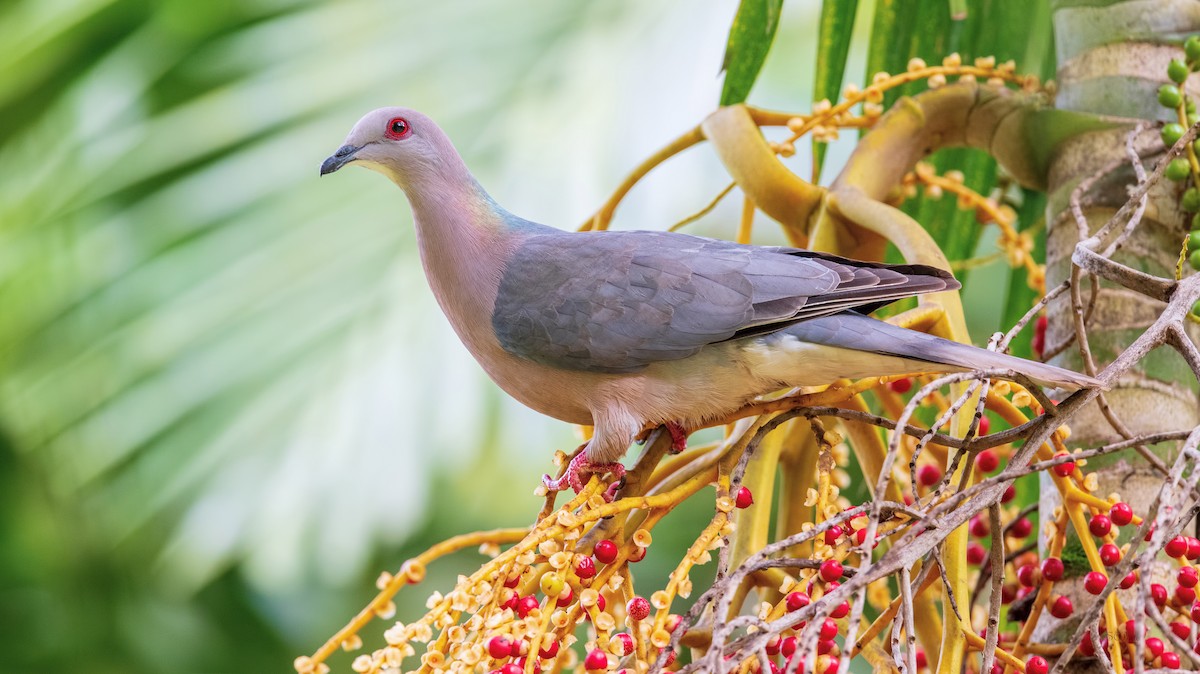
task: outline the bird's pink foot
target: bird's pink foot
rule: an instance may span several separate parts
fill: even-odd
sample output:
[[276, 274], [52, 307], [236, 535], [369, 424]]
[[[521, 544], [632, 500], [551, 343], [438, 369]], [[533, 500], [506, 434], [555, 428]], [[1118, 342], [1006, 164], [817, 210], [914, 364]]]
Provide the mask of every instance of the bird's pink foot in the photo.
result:
[[671, 437], [672, 443], [670, 451], [671, 454], [677, 454], [686, 449], [689, 432], [680, 424], [672, 421], [665, 424], [667, 430]]
[[598, 464], [593, 464], [587, 457], [586, 451], [581, 451], [572, 459], [563, 475], [556, 479], [548, 475], [543, 475], [542, 482], [548, 491], [562, 491], [569, 487], [578, 493], [583, 490], [585, 477], [595, 474], [611, 473], [618, 479], [609, 486], [604, 495], [605, 501], [611, 501], [623, 482], [626, 471], [624, 465], [618, 462]]

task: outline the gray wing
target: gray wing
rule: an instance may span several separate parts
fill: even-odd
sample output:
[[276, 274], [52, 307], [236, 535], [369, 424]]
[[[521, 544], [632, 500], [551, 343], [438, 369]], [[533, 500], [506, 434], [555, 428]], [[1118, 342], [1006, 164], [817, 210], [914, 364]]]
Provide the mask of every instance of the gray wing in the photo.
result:
[[710, 344], [749, 335], [769, 333], [808, 319], [854, 309], [866, 312], [902, 297], [959, 287], [949, 272], [921, 265], [887, 265], [853, 261], [799, 249], [753, 246], [666, 232], [549, 233], [528, 238], [505, 267], [492, 316], [493, 329], [502, 347], [510, 353], [554, 367], [605, 373], [635, 372], [654, 362], [686, 358]]

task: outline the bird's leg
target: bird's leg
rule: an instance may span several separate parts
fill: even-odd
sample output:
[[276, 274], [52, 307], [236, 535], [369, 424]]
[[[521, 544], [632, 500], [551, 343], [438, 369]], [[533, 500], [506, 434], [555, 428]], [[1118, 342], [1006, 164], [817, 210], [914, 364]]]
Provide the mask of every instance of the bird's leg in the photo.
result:
[[670, 450], [670, 454], [677, 454], [686, 449], [687, 438], [689, 433], [683, 425], [677, 422], [672, 421], [659, 426], [653, 426], [645, 429], [634, 438], [639, 445], [643, 445], [647, 440], [651, 432], [657, 428], [665, 428], [670, 435], [672, 442]]
[[665, 424], [666, 428], [671, 437], [672, 443], [670, 451], [671, 454], [678, 454], [686, 449], [689, 432], [678, 422], [670, 421]]
[[605, 501], [611, 501], [623, 482], [625, 474], [625, 467], [619, 462], [593, 464], [589, 459], [585, 445], [570, 462], [564, 474], [556, 479], [547, 474], [543, 475], [542, 482], [546, 489], [550, 491], [561, 491], [569, 487], [577, 493], [582, 492], [584, 485], [584, 478], [593, 474], [612, 473], [618, 480], [611, 484], [604, 494]]

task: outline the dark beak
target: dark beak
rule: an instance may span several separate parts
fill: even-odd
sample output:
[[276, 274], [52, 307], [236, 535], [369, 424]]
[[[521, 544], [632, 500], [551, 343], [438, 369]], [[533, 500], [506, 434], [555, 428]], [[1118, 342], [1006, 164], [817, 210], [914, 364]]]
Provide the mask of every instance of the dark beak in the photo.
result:
[[325, 175], [336, 171], [354, 159], [355, 153], [361, 149], [361, 146], [357, 147], [352, 145], [347, 144], [342, 146], [331, 156], [322, 163], [320, 170], [320, 175]]

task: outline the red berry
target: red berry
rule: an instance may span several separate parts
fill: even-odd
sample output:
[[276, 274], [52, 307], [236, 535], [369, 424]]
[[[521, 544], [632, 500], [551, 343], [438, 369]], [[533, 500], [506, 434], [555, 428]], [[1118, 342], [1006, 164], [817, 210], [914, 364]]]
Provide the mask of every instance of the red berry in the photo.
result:
[[501, 608], [507, 608], [516, 610], [520, 599], [519, 593], [514, 590], [509, 595], [507, 599], [501, 604]]
[[987, 550], [981, 545], [974, 541], [968, 543], [966, 554], [968, 563], [974, 565], [981, 565], [987, 557]]
[[1031, 534], [1033, 526], [1031, 521], [1028, 518], [1022, 517], [1011, 524], [1009, 528], [1009, 534], [1016, 538], [1021, 539], [1025, 538]]
[[1056, 557], [1048, 557], [1042, 563], [1041, 568], [1042, 574], [1044, 579], [1054, 582], [1061, 580], [1064, 574], [1065, 568], [1061, 559]]
[[980, 538], [986, 538], [990, 533], [990, 527], [987, 519], [986, 519], [981, 516], [977, 515], [970, 520], [969, 529], [971, 535]]
[[889, 389], [894, 392], [900, 394], [904, 394], [911, 390], [913, 383], [911, 378], [906, 377], [891, 381], [888, 385]]
[[796, 651], [798, 644], [797, 638], [793, 636], [790, 636], [783, 639], [780, 649], [780, 653], [786, 658], [790, 658]]
[[1163, 668], [1170, 669], [1179, 669], [1181, 666], [1181, 661], [1179, 656], [1173, 652], [1164, 652], [1160, 657], [1160, 661]]
[[824, 540], [827, 545], [836, 546], [838, 538], [840, 538], [843, 534], [843, 530], [839, 525], [834, 525], [824, 533]]
[[502, 666], [496, 671], [500, 674], [523, 674], [524, 670], [524, 667], [513, 662], [509, 662]]
[[928, 661], [927, 656], [923, 649], [918, 648], [915, 655], [916, 665], [918, 669], [925, 669], [928, 665]]
[[767, 655], [772, 656], [776, 655], [780, 652], [781, 638], [777, 636], [773, 638], [766, 644], [765, 648]]
[[841, 563], [836, 560], [826, 560], [819, 566], [819, 574], [822, 579], [828, 582], [838, 580], [843, 574], [843, 567]]
[[1014, 498], [1016, 494], [1016, 490], [1014, 484], [1009, 484], [1006, 489], [1001, 498], [1001, 503], [1008, 503]]
[[643, 597], [639, 596], [635, 596], [627, 602], [626, 611], [629, 618], [634, 621], [640, 621], [646, 618], [650, 612], [650, 603]]
[[735, 496], [735, 506], [740, 509], [744, 509], [753, 504], [753, 497], [751, 492], [748, 488], [743, 486], [738, 491]]
[[838, 670], [840, 663], [840, 659], [834, 656], [828, 656], [828, 664], [825, 669], [823, 674], [836, 674]]
[[1133, 518], [1133, 511], [1130, 505], [1124, 502], [1116, 502], [1110, 509], [1109, 515], [1113, 523], [1119, 526], [1124, 526], [1132, 522]]
[[1125, 630], [1126, 640], [1130, 642], [1134, 641], [1136, 637], [1136, 624], [1134, 620], [1130, 619], [1125, 622]]
[[980, 452], [976, 457], [975, 463], [978, 470], [983, 473], [990, 473], [994, 471], [999, 467], [1000, 461], [999, 457], [995, 451], [988, 449]]
[[1119, 586], [1122, 589], [1129, 589], [1138, 581], [1137, 571], [1132, 571], [1122, 579]]
[[819, 634], [821, 639], [828, 640], [832, 640], [838, 633], [838, 627], [836, 621], [830, 618], [826, 618], [821, 625]]
[[1181, 536], [1177, 536], [1168, 541], [1164, 548], [1164, 550], [1169, 557], [1178, 558], [1184, 557], [1187, 551], [1187, 542], [1185, 538]]
[[487, 649], [490, 657], [496, 659], [503, 659], [509, 657], [512, 653], [512, 648], [513, 644], [510, 639], [504, 636], [494, 636], [487, 643]]
[[509, 588], [515, 588], [519, 584], [520, 580], [520, 574], [517, 574], [505, 579], [504, 583], [504, 587]]
[[818, 642], [817, 651], [818, 655], [825, 655], [833, 651], [836, 645], [836, 644], [831, 638], [830, 640], [820, 639]]
[[[1068, 477], [1074, 472], [1076, 465], [1074, 461], [1066, 461], [1066, 462], [1054, 465], [1052, 469], [1055, 474], [1061, 477]], [[1054, 456], [1056, 458], [1069, 456], [1070, 455], [1064, 452], [1060, 452]]]
[[1114, 544], [1110, 543], [1106, 543], [1099, 548], [1099, 555], [1103, 564], [1107, 567], [1115, 566], [1120, 561], [1122, 556], [1119, 548]]
[[1151, 594], [1152, 598], [1158, 607], [1163, 608], [1167, 601], [1168, 594], [1165, 586], [1155, 583], [1151, 584]]
[[1096, 514], [1089, 520], [1089, 530], [1093, 536], [1100, 537], [1106, 536], [1112, 530], [1112, 523], [1107, 515], [1100, 514]]
[[1158, 657], [1162, 655], [1165, 649], [1163, 641], [1156, 637], [1150, 637], [1145, 640], [1146, 649], [1155, 657]]
[[848, 601], [844, 601], [833, 609], [830, 614], [831, 617], [835, 619], [840, 619], [845, 617], [850, 612], [850, 605]]
[[1017, 596], [1017, 586], [1011, 583], [1007, 583], [1001, 586], [1001, 598], [1002, 604], [1010, 604]]
[[1200, 576], [1195, 567], [1189, 566], [1185, 566], [1180, 568], [1177, 574], [1177, 580], [1179, 585], [1186, 587], [1195, 587], [1200, 580]]
[[1041, 580], [1038, 568], [1033, 564], [1025, 564], [1018, 568], [1016, 576], [1019, 582], [1026, 587], [1032, 587], [1038, 584]]
[[593, 649], [586, 657], [584, 664], [586, 669], [591, 671], [608, 669], [608, 658], [604, 651], [597, 649]]
[[1051, 615], [1059, 619], [1067, 619], [1073, 612], [1073, 605], [1070, 599], [1065, 596], [1060, 596], [1055, 599], [1051, 605], [1050, 610]]
[[635, 546], [628, 556], [628, 561], [632, 563], [636, 563], [641, 561], [645, 558], [648, 548], [637, 546]]
[[1190, 613], [1191, 618], [1195, 622], [1200, 622], [1200, 603], [1196, 603], [1191, 606]]
[[560, 643], [557, 641], [552, 641], [549, 645], [540, 649], [538, 654], [540, 658], [547, 659], [551, 659], [556, 657], [560, 647]]
[[576, 563], [575, 568], [576, 575], [581, 579], [589, 579], [596, 575], [596, 568], [595, 563], [590, 556], [581, 556]]
[[605, 564], [609, 564], [616, 560], [619, 553], [619, 549], [616, 543], [609, 539], [604, 539], [597, 542], [593, 549], [593, 554], [598, 561]]
[[597, 594], [596, 605], [597, 610], [603, 612], [606, 607], [606, 602], [605, 598], [603, 594]]
[[1104, 589], [1108, 581], [1108, 577], [1103, 573], [1095, 571], [1091, 571], [1085, 577], [1084, 586], [1087, 591], [1094, 595], [1099, 595]]
[[1049, 670], [1048, 664], [1046, 660], [1039, 656], [1033, 656], [1026, 661], [1025, 674], [1048, 674]]
[[1179, 638], [1185, 640], [1190, 639], [1190, 628], [1187, 624], [1180, 622], [1170, 622], [1169, 627], [1172, 633]]
[[532, 595], [529, 595], [521, 598], [517, 603], [516, 612], [521, 618], [525, 618], [531, 611], [539, 607], [539, 603], [536, 597]]
[[1078, 649], [1078, 653], [1086, 657], [1092, 657], [1095, 653], [1094, 648], [1090, 637], [1090, 633], [1085, 632], [1083, 636], [1082, 640]]
[[795, 591], [788, 594], [785, 598], [785, 604], [788, 611], [791, 612], [797, 611], [811, 603], [811, 599], [809, 595], [800, 591]]
[[1185, 554], [1186, 558], [1191, 561], [1195, 561], [1200, 560], [1200, 539], [1193, 537], [1187, 537], [1188, 548]]
[[925, 464], [918, 471], [918, 482], [925, 486], [932, 486], [937, 484], [941, 481], [943, 474], [942, 470], [936, 466], [931, 464]]
[[1176, 587], [1174, 595], [1180, 604], [1185, 605], [1190, 604], [1196, 600], [1196, 592], [1194, 588], [1180, 585]]
[[623, 632], [614, 636], [621, 643], [623, 655], [628, 655], [632, 653], [635, 647], [634, 639], [631, 634]]
[[556, 607], [565, 607], [570, 605], [574, 600], [574, 591], [568, 584], [566, 588], [559, 596], [556, 601]]
[[986, 416], [982, 416], [979, 421], [978, 425], [978, 429], [977, 436], [983, 436], [988, 435], [990, 431], [990, 419]]

